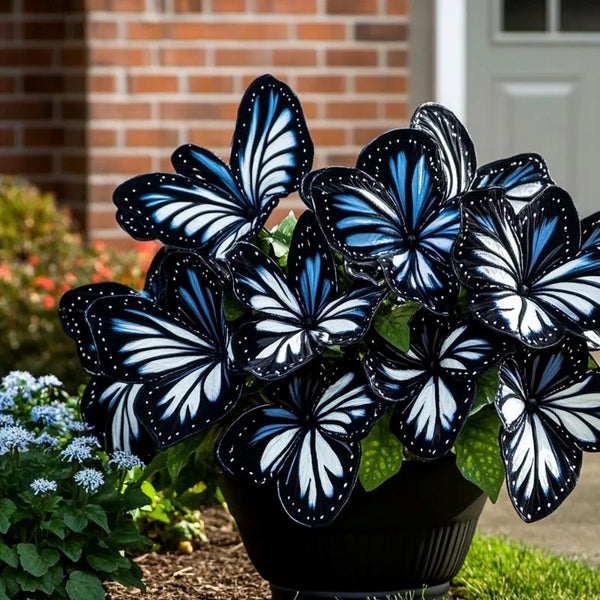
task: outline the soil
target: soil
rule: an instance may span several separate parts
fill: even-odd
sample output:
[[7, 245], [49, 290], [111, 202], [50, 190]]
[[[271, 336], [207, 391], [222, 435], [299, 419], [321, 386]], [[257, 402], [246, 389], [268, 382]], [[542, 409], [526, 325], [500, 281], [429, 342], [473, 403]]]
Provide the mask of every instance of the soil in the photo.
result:
[[203, 512], [205, 531], [210, 542], [189, 555], [170, 553], [149, 553], [138, 557], [134, 560], [142, 569], [147, 592], [143, 593], [134, 588], [127, 588], [115, 583], [107, 584], [107, 599], [115, 600], [268, 600], [270, 596], [269, 586], [256, 572], [249, 560], [238, 534], [233, 530], [230, 518], [225, 511], [219, 508], [210, 508]]

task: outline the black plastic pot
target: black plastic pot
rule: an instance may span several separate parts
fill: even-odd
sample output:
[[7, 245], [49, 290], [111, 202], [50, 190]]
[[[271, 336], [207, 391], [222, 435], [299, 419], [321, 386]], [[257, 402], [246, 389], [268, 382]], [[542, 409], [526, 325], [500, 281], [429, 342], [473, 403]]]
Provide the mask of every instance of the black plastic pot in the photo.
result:
[[399, 473], [372, 492], [365, 492], [358, 483], [346, 506], [332, 524], [323, 528], [306, 528], [291, 521], [278, 504], [273, 487], [254, 487], [232, 479], [222, 478], [221, 487], [231, 512], [235, 518], [250, 559], [261, 576], [270, 582], [273, 600], [351, 599], [386, 600], [391, 596], [420, 599], [442, 598], [448, 589], [450, 579], [458, 573], [469, 549], [486, 497], [479, 489], [462, 477], [453, 460], [442, 460], [431, 463], [405, 462]]

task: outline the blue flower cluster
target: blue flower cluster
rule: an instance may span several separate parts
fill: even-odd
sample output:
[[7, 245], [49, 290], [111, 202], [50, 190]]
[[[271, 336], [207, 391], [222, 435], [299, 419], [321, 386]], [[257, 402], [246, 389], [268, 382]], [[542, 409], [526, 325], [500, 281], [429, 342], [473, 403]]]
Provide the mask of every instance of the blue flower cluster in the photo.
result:
[[82, 462], [93, 457], [94, 449], [100, 446], [96, 436], [81, 436], [73, 439], [60, 453], [61, 458], [68, 462]]
[[75, 482], [80, 486], [88, 493], [93, 493], [97, 491], [104, 482], [104, 476], [99, 470], [92, 468], [86, 468], [75, 473], [74, 478]]
[[34, 435], [30, 432], [20, 425], [9, 425], [0, 429], [0, 455], [6, 454], [12, 450], [16, 450], [23, 451], [27, 450], [29, 444], [34, 441]]
[[128, 470], [134, 467], [144, 467], [145, 465], [143, 461], [138, 457], [130, 452], [122, 450], [115, 450], [112, 454], [109, 462], [115, 466], [120, 469], [124, 469]]
[[49, 480], [45, 478], [37, 478], [31, 483], [30, 487], [34, 494], [38, 495], [57, 491], [57, 482], [53, 480]]

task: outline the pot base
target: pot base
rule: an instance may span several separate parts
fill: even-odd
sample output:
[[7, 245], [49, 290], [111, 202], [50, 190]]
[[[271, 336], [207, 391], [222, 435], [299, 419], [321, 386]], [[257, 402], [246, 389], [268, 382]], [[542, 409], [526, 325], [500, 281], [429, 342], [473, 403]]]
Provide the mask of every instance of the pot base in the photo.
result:
[[449, 589], [449, 582], [428, 587], [390, 591], [364, 592], [302, 591], [285, 588], [271, 584], [271, 600], [443, 600]]

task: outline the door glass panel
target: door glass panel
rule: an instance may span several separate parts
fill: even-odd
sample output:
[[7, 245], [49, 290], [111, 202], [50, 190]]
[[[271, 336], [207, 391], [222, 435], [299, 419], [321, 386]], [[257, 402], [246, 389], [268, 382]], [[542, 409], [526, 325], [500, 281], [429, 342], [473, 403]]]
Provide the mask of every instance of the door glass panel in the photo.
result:
[[600, 31], [600, 2], [589, 0], [562, 0], [560, 7], [560, 31], [571, 31], [576, 32], [591, 31], [595, 32]]
[[[546, 19], [546, 4], [545, 0], [503, 0], [503, 31], [545, 31], [547, 26]], [[587, 0], [582, 0], [581, 4], [585, 4]]]

